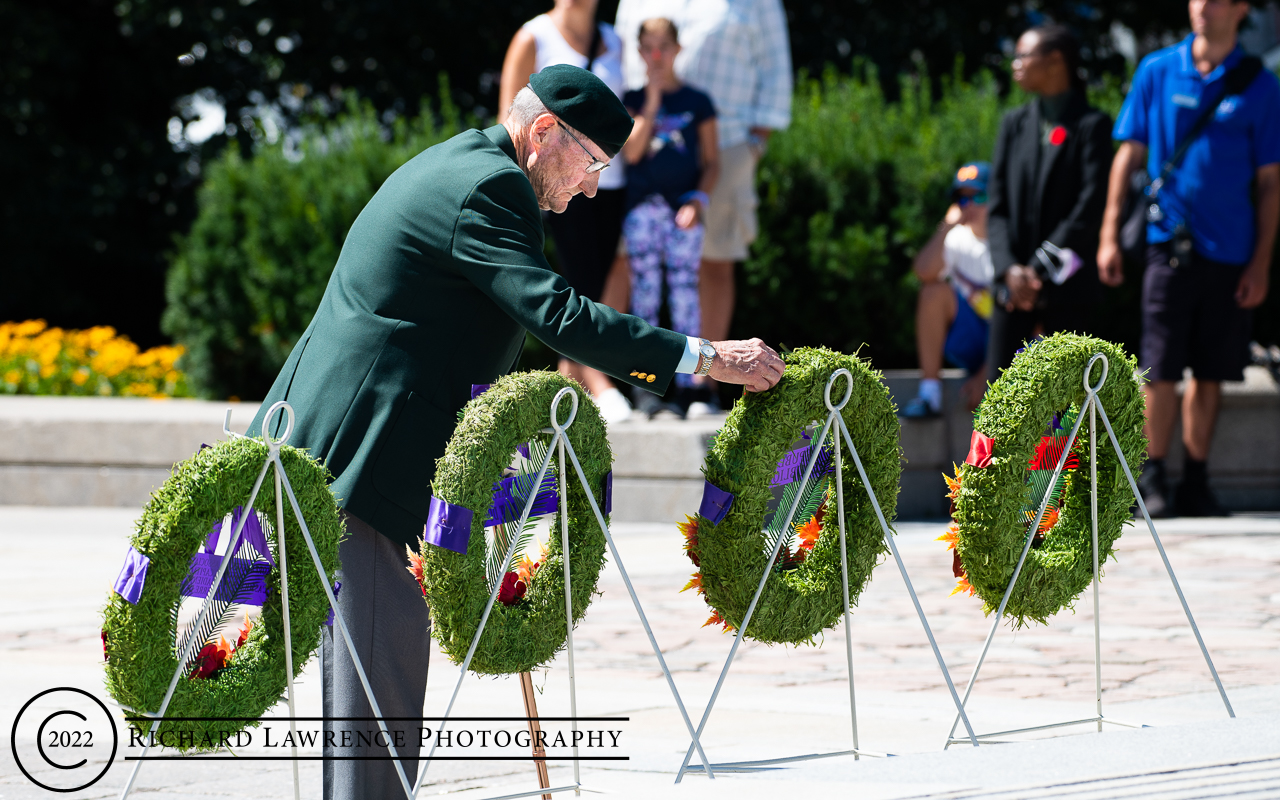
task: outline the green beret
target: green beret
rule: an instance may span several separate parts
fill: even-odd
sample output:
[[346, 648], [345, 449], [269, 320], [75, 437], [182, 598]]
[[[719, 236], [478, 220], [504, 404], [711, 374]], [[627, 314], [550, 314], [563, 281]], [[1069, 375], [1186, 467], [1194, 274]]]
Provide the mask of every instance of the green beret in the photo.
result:
[[599, 77], [584, 69], [564, 64], [550, 66], [530, 76], [529, 86], [550, 112], [594, 142], [611, 158], [621, 150], [632, 130], [634, 122], [621, 102]]

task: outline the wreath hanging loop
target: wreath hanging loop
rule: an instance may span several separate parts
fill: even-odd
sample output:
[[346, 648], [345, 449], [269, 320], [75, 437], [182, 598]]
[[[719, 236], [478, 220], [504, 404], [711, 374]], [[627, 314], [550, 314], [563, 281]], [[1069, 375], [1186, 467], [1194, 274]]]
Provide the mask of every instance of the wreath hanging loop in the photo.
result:
[[[831, 374], [824, 389], [824, 403], [829, 412], [834, 413], [842, 411], [849, 401], [852, 395], [854, 384], [854, 379], [848, 369], [842, 367]], [[843, 398], [834, 405], [831, 400], [831, 391], [838, 377], [844, 377], [847, 381]], [[837, 441], [839, 436], [839, 431], [837, 431]]]
[[[263, 438], [271, 452], [275, 452], [287, 443], [294, 428], [295, 418], [295, 413], [291, 405], [285, 401], [278, 401], [268, 409], [263, 421], [262, 426]], [[268, 432], [271, 421], [275, 416], [276, 412], [280, 409], [284, 410], [286, 426], [284, 432], [274, 439]], [[231, 412], [228, 410], [228, 421]]]
[[[565, 430], [572, 425], [578, 413], [579, 401], [578, 393], [568, 386], [559, 390], [554, 397], [551, 404], [550, 415], [551, 425], [553, 432], [562, 436], [567, 435]], [[568, 419], [563, 423], [559, 422], [558, 408], [560, 403], [566, 396], [570, 397], [572, 402]]]
[[[1082, 376], [1082, 380], [1087, 394], [1096, 402], [1098, 392], [1105, 383], [1109, 373], [1109, 362], [1105, 354], [1098, 352], [1093, 355], [1088, 362]], [[1092, 374], [1093, 366], [1100, 360], [1103, 368], [1102, 374], [1097, 383], [1091, 386], [1089, 380]]]

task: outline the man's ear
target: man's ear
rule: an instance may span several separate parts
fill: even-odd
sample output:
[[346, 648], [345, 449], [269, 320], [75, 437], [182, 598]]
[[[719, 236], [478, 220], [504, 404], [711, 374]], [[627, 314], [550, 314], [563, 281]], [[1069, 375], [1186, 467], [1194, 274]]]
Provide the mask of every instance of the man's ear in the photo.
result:
[[530, 145], [526, 168], [532, 168], [539, 156], [541, 149], [549, 145], [552, 131], [556, 124], [555, 117], [549, 113], [544, 113], [536, 118], [530, 126], [528, 133]]
[[536, 118], [530, 127], [530, 136], [536, 148], [540, 148], [547, 145], [556, 125], [556, 119], [551, 113], [544, 113]]

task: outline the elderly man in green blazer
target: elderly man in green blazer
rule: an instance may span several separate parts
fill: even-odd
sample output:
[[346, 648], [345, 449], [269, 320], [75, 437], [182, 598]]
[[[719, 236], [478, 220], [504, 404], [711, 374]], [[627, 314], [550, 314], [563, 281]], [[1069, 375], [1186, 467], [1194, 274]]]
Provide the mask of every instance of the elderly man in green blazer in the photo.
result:
[[[624, 144], [634, 122], [602, 81], [583, 69], [557, 65], [531, 77], [504, 125], [462, 133], [410, 160], [385, 182], [351, 227], [322, 301], [261, 407], [286, 399], [298, 413], [292, 440], [330, 468], [350, 536], [342, 543], [339, 603], [384, 717], [421, 717], [425, 690], [430, 620], [415, 581], [405, 568], [404, 544], [415, 544], [429, 515], [431, 478], [473, 384], [488, 384], [517, 366], [526, 329], [557, 352], [639, 387], [663, 393], [676, 372], [700, 372], [755, 392], [771, 388], [784, 368], [777, 354], [758, 340], [709, 343], [664, 330], [581, 297], [545, 262], [540, 209], [561, 213], [575, 193], [594, 196], [599, 172]], [[404, 794], [392, 762], [371, 760], [324, 761], [325, 798], [382, 798]], [[326, 633], [322, 651], [325, 717], [372, 716], [350, 656]], [[344, 746], [344, 731], [377, 732], [376, 722], [326, 722], [326, 756], [386, 756], [386, 747]], [[409, 781], [417, 774], [418, 722], [390, 724]], [[261, 410], [250, 432], [263, 425]]]

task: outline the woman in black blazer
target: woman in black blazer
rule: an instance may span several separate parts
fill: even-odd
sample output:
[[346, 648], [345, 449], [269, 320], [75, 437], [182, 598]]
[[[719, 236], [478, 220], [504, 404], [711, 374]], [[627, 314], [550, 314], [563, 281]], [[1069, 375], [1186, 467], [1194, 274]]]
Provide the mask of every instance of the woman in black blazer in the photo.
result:
[[1036, 335], [1068, 331], [1083, 332], [1101, 291], [1095, 261], [1113, 151], [1109, 116], [1088, 105], [1079, 67], [1079, 43], [1065, 27], [1053, 25], [1029, 29], [1020, 37], [1012, 66], [1014, 81], [1037, 98], [1005, 115], [999, 130], [989, 188], [989, 241], [995, 274], [996, 302], [991, 321], [987, 358], [988, 380], [995, 380], [1025, 341]]

